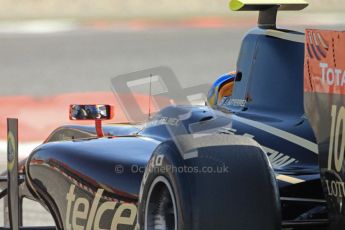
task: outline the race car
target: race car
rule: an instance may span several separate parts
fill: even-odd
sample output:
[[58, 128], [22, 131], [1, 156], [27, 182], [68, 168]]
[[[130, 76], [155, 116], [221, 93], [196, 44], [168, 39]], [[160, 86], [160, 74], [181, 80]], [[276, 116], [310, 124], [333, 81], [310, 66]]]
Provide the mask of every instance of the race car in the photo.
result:
[[[112, 107], [108, 105], [71, 105], [70, 120], [95, 120], [95, 126], [70, 125], [59, 127], [23, 161], [18, 163], [17, 119], [8, 119], [8, 172], [1, 179], [1, 198], [8, 195], [10, 229], [22, 229], [21, 201], [24, 197], [40, 202], [53, 216], [56, 226], [39, 228], [44, 229], [98, 229], [191, 230], [260, 229], [264, 230], [287, 229], [340, 229], [344, 227], [344, 213], [341, 199], [337, 196], [330, 199], [325, 186], [324, 173], [320, 174], [319, 149], [314, 132], [320, 120], [310, 122], [305, 113], [304, 104], [304, 84], [305, 34], [276, 27], [276, 18], [278, 10], [301, 10], [309, 4], [300, 0], [231, 0], [230, 5], [231, 10], [242, 11], [253, 10], [259, 12], [258, 26], [249, 31], [243, 39], [236, 70], [218, 79], [208, 94], [209, 105], [203, 106], [181, 105], [171, 105], [157, 112], [148, 122], [141, 124], [102, 124], [103, 120], [111, 118]], [[343, 158], [337, 160], [336, 166], [342, 178]], [[311, 108], [317, 104], [313, 99], [306, 107]], [[316, 41], [319, 46], [323, 38], [316, 35]], [[307, 94], [312, 95], [313, 87]]]

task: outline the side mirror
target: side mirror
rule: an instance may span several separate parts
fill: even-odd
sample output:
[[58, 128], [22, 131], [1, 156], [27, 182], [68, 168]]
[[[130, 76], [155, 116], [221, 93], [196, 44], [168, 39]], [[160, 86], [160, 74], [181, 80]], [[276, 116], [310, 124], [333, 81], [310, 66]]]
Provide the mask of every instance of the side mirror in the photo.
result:
[[86, 105], [82, 105], [72, 104], [74, 105], [70, 105], [70, 109], [69, 116], [70, 120], [108, 120], [112, 118], [113, 116], [113, 107], [109, 105], [103, 104], [99, 104], [95, 105], [95, 104]]
[[73, 104], [75, 105], [70, 105], [70, 107], [69, 116], [70, 120], [93, 120], [95, 121], [95, 125], [96, 133], [98, 137], [104, 137], [102, 126], [102, 120], [110, 120], [113, 116], [113, 108], [111, 105], [101, 104], [95, 104], [83, 105]]

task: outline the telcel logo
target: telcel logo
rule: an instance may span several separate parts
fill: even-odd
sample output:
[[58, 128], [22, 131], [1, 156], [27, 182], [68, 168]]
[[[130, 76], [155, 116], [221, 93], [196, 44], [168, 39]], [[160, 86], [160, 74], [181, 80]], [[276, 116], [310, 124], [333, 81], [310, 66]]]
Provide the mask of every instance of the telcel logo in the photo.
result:
[[112, 201], [107, 201], [99, 205], [100, 200], [102, 196], [104, 190], [99, 188], [90, 207], [90, 203], [88, 199], [81, 197], [76, 198], [75, 191], [75, 185], [71, 185], [68, 194], [66, 195], [67, 203], [66, 217], [65, 221], [67, 230], [89, 230], [93, 229], [96, 230], [100, 230], [100, 221], [105, 212], [111, 210], [115, 210], [115, 212], [111, 223], [110, 230], [117, 230], [119, 225], [124, 225], [133, 226], [136, 218], [137, 212], [137, 208], [134, 204], [126, 203], [119, 203]]

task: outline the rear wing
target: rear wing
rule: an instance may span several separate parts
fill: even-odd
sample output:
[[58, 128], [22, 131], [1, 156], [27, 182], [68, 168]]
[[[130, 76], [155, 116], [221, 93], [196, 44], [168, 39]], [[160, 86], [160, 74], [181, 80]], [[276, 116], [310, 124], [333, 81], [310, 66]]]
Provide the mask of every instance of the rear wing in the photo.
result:
[[324, 192], [328, 205], [328, 210], [330, 223], [328, 229], [344, 229], [345, 223], [345, 210], [344, 206], [345, 200], [345, 55], [344, 51], [345, 47], [345, 32], [335, 31], [308, 29], [306, 32], [305, 55], [304, 74], [304, 104], [305, 110], [317, 140], [319, 153], [320, 175]]
[[261, 28], [276, 28], [276, 21], [278, 9], [280, 11], [298, 11], [303, 9], [309, 6], [307, 2], [303, 0], [275, 0], [277, 1], [271, 0], [231, 0], [229, 4], [230, 9], [234, 11], [260, 11], [258, 22], [258, 26]]

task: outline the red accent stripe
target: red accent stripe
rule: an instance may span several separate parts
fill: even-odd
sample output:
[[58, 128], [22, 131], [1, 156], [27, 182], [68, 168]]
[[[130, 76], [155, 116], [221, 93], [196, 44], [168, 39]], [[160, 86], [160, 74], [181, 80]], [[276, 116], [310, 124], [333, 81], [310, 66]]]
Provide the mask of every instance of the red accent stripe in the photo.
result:
[[[21, 142], [26, 141], [42, 141], [54, 130], [58, 127], [65, 124], [88, 124], [93, 125], [93, 121], [70, 121], [68, 116], [69, 104], [109, 104], [114, 105], [114, 118], [104, 123], [123, 122], [127, 122], [127, 118], [116, 100], [112, 92], [89, 92], [87, 93], [69, 93], [53, 96], [38, 97], [26, 96], [6, 96], [0, 97], [0, 104], [1, 108], [0, 113], [0, 139], [6, 139], [6, 117], [14, 117], [19, 119], [19, 139]], [[140, 105], [143, 112], [147, 113], [148, 109], [148, 97], [144, 95], [135, 95]]]
[[220, 28], [231, 27], [240, 28], [244, 26], [250, 26], [255, 25], [256, 18], [252, 17], [244, 19], [240, 19], [231, 17], [209, 16], [211, 17], [198, 17], [187, 19], [172, 20], [138, 19], [123, 21], [113, 21], [99, 20], [86, 23], [85, 26], [98, 29], [103, 29], [120, 28], [134, 30], [141, 30], [165, 28]]

